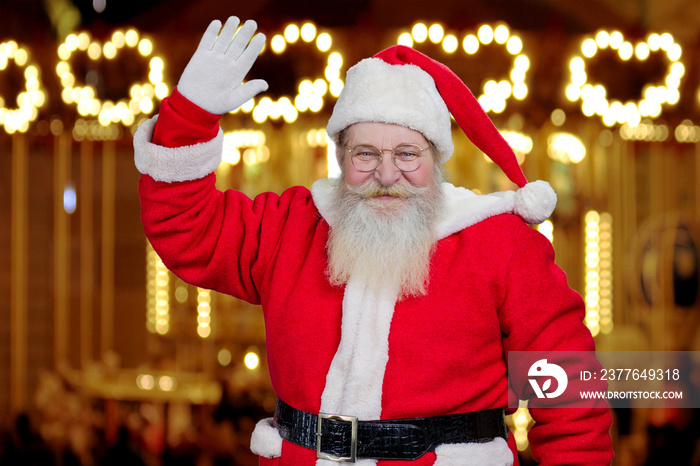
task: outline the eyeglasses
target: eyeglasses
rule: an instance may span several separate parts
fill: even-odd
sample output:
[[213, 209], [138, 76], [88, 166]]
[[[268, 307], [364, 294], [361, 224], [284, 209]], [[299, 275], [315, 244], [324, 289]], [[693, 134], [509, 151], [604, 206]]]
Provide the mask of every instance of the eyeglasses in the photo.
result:
[[421, 166], [423, 157], [423, 152], [431, 147], [423, 148], [414, 144], [402, 144], [392, 149], [379, 149], [376, 147], [368, 145], [360, 145], [353, 147], [345, 146], [351, 155], [351, 162], [355, 169], [361, 172], [371, 172], [377, 169], [382, 160], [382, 154], [387, 151], [392, 152], [392, 160], [395, 166], [402, 172], [412, 172], [416, 170]]

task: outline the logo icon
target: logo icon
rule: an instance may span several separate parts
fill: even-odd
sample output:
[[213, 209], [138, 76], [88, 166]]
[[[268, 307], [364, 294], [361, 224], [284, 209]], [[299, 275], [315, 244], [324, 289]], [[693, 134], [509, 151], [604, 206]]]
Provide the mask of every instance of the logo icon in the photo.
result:
[[[566, 372], [559, 366], [555, 364], [547, 362], [547, 359], [542, 359], [533, 363], [528, 372], [528, 376], [533, 377], [549, 377], [540, 388], [536, 379], [530, 378], [529, 381], [535, 392], [537, 398], [555, 398], [561, 395], [567, 387], [568, 379]], [[547, 391], [551, 388], [552, 376], [557, 382], [557, 386], [556, 390], [550, 393]]]

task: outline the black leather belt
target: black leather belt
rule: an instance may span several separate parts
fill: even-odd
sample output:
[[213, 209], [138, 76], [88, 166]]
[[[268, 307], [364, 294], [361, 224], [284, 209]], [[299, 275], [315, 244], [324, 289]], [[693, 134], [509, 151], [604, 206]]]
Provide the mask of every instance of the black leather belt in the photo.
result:
[[342, 462], [354, 462], [359, 458], [402, 460], [414, 460], [442, 444], [451, 443], [484, 443], [499, 437], [507, 440], [509, 430], [505, 423], [503, 408], [468, 413], [409, 419], [358, 421], [356, 417], [324, 414], [317, 415], [298, 410], [278, 399], [274, 419], [282, 438], [301, 446], [317, 450], [317, 457]]

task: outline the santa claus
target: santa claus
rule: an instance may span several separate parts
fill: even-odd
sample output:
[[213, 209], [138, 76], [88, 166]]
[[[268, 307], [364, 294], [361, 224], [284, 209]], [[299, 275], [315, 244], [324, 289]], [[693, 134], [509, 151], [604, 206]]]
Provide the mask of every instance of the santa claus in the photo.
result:
[[[527, 223], [540, 223], [552, 213], [557, 197], [546, 182], [527, 183], [513, 153], [462, 81], [443, 65], [407, 47], [394, 46], [352, 66], [326, 129], [336, 144], [342, 177], [318, 180], [311, 188], [293, 187], [280, 194], [264, 193], [251, 199], [236, 190], [217, 191], [213, 172], [220, 163], [223, 138], [219, 118], [268, 88], [263, 80], [241, 83], [263, 47], [264, 38], [251, 20], [238, 29], [239, 20], [233, 16], [223, 25], [212, 21], [172, 95], [163, 102], [159, 116], [141, 124], [134, 138], [136, 165], [140, 172], [142, 218], [148, 239], [170, 270], [189, 283], [262, 305], [266, 326], [267, 350], [271, 381], [279, 400], [275, 416], [258, 423], [250, 445], [263, 465], [324, 466], [346, 461], [364, 465], [517, 465], [517, 451], [503, 419], [509, 401], [526, 393], [527, 380], [508, 381], [508, 351], [576, 350], [593, 351], [594, 341], [582, 321], [585, 312], [581, 297], [567, 286], [565, 274], [554, 264], [551, 244]], [[534, 409], [530, 411], [536, 423], [530, 434], [533, 456], [543, 465], [603, 465], [611, 463], [610, 415], [607, 409]], [[519, 187], [517, 191], [480, 195], [443, 181], [442, 165], [453, 153], [451, 116], [476, 145], [492, 158]]]

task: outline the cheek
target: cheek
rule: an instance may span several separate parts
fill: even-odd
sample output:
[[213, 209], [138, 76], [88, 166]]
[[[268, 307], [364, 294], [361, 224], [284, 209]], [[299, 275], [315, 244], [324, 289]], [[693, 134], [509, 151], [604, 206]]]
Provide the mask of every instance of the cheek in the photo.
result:
[[345, 173], [344, 177], [345, 181], [348, 185], [355, 186], [359, 185], [363, 183], [372, 176], [372, 172], [361, 172], [355, 169], [351, 163], [347, 163], [345, 166]]
[[406, 173], [404, 175], [410, 183], [415, 186], [422, 187], [428, 186], [430, 184], [433, 174], [433, 163], [426, 164], [424, 163], [419, 169], [414, 172]]

